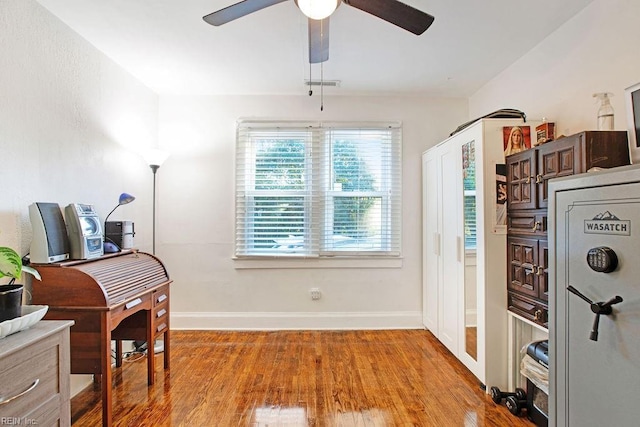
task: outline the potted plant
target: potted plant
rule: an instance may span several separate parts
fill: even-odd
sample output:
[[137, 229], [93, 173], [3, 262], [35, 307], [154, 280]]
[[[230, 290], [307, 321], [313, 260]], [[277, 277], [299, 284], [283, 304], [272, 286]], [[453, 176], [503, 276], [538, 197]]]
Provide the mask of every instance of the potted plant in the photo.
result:
[[12, 319], [21, 316], [22, 295], [23, 285], [19, 284], [14, 284], [15, 280], [19, 280], [23, 272], [33, 275], [36, 279], [40, 280], [40, 276], [38, 272], [31, 267], [22, 265], [21, 257], [13, 249], [6, 247], [0, 247], [0, 277], [10, 277], [11, 279], [9, 283], [5, 285], [0, 285], [0, 322]]

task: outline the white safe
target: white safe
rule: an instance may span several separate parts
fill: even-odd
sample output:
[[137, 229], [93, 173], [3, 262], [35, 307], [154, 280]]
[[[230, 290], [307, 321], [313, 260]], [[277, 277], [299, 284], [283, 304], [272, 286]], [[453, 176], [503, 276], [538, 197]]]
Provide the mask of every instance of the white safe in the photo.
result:
[[640, 382], [640, 168], [635, 165], [550, 181], [549, 189], [550, 304], [549, 343], [550, 367], [549, 426], [631, 426], [640, 424], [640, 400], [637, 393]]

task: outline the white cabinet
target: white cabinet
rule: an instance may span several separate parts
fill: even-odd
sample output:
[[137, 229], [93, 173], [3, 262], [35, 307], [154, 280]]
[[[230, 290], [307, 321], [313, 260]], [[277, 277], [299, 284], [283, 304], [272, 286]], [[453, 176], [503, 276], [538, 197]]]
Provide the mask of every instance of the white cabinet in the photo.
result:
[[458, 279], [458, 269], [459, 235], [458, 224], [461, 220], [456, 218], [458, 210], [458, 198], [450, 196], [456, 186], [457, 152], [451, 144], [439, 146], [423, 154], [424, 224], [424, 252], [434, 256], [425, 256], [423, 264], [425, 278], [431, 286], [425, 286], [423, 310], [424, 323], [452, 353], [458, 354], [458, 341], [459, 319], [457, 307], [459, 298]]
[[[506, 224], [497, 224], [506, 206], [498, 203], [497, 170], [504, 164], [503, 145], [503, 127], [523, 126], [522, 120], [508, 119], [488, 119], [479, 121], [424, 153], [422, 158], [423, 174], [423, 323], [488, 389], [493, 385], [507, 390], [508, 367], [507, 359], [506, 228]], [[536, 125], [527, 123], [532, 130]]]

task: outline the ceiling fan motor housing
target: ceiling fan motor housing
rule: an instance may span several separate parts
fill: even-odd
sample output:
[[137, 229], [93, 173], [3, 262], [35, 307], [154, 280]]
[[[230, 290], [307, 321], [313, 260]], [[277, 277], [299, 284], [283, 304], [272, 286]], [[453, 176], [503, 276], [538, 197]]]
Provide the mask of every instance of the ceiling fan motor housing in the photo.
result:
[[321, 20], [330, 16], [337, 8], [340, 4], [342, 0], [294, 0], [299, 9], [310, 19]]

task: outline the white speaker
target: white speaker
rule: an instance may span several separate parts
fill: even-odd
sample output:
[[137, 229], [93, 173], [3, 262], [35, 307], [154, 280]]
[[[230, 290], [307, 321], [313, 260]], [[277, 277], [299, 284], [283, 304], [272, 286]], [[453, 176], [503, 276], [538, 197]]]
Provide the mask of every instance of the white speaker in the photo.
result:
[[70, 246], [72, 259], [91, 259], [99, 257], [103, 255], [103, 236], [100, 218], [92, 205], [73, 203], [65, 207], [65, 216], [68, 227], [68, 235]]
[[30, 251], [30, 261], [33, 263], [53, 263], [69, 259], [69, 242], [65, 222], [60, 208], [57, 203], [37, 202], [29, 205], [29, 215], [33, 233]]

